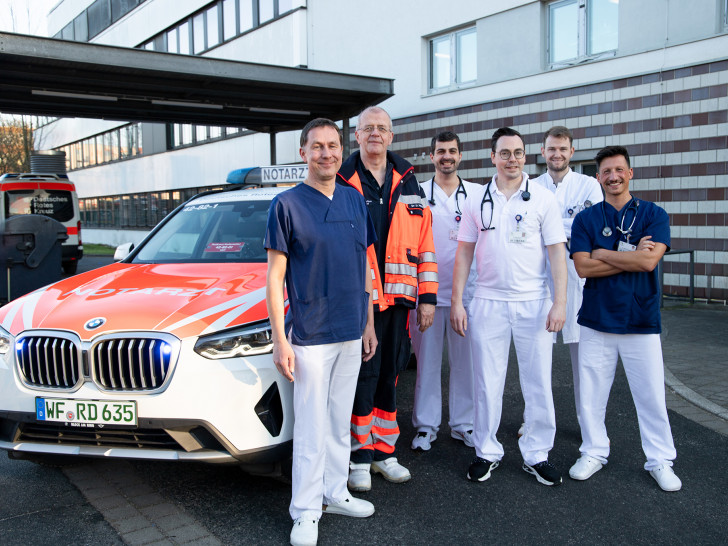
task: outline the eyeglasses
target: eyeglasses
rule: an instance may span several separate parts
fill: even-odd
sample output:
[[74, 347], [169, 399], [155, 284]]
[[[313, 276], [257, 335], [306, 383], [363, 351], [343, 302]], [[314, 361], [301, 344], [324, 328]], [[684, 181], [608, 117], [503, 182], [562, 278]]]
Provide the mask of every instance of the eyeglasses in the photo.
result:
[[521, 149], [517, 149], [512, 152], [509, 150], [501, 150], [498, 154], [501, 160], [506, 160], [510, 159], [512, 154], [516, 159], [523, 159], [525, 156], [525, 150]]
[[363, 132], [367, 134], [370, 134], [376, 130], [381, 134], [386, 134], [391, 131], [386, 127], [384, 126], [373, 126], [369, 125], [359, 129], [359, 131]]

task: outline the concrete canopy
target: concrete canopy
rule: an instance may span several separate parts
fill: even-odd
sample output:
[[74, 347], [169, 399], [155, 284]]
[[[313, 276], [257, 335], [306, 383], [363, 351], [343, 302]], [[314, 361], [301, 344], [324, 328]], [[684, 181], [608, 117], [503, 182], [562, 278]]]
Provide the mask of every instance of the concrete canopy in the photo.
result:
[[65, 117], [81, 117], [122, 121], [162, 122], [244, 127], [253, 130], [271, 133], [302, 128], [309, 119], [321, 116], [336, 120], [347, 120], [367, 106], [379, 103], [393, 95], [393, 80], [371, 77], [249, 63], [205, 57], [154, 52], [145, 50], [75, 42], [0, 32], [0, 112]]

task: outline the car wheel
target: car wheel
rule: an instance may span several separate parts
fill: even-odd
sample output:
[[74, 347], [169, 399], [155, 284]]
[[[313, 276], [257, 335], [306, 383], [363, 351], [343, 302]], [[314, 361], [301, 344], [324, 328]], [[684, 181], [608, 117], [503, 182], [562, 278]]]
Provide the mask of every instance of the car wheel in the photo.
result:
[[71, 262], [63, 263], [62, 266], [63, 270], [66, 275], [75, 275], [77, 271], [78, 263], [78, 261], [73, 261]]

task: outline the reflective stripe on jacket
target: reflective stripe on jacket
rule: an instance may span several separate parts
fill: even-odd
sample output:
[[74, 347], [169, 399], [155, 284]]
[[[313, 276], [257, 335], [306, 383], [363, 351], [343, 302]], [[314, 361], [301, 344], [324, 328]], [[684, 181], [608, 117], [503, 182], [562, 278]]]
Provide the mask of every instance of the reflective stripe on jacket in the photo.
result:
[[[416, 302], [435, 304], [438, 284], [437, 267], [432, 231], [432, 217], [426, 198], [417, 181], [411, 165], [397, 155], [387, 152], [387, 159], [394, 165], [390, 198], [389, 215], [390, 224], [387, 241], [383, 284], [373, 244], [366, 250], [372, 273], [374, 310], [380, 311], [396, 304], [403, 304], [411, 308], [415, 307]], [[343, 163], [338, 175], [338, 182], [349, 184], [363, 194], [362, 184], [357, 166], [359, 162], [360, 152], [356, 151]]]

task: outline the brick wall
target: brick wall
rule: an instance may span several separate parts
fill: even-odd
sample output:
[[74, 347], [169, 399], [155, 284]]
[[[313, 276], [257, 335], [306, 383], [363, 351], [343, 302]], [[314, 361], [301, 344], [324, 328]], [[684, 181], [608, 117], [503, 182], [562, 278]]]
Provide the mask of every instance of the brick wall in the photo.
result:
[[[512, 126], [524, 134], [528, 154], [526, 171], [534, 175], [545, 171], [539, 152], [543, 133], [553, 125], [566, 125], [574, 132], [576, 149], [591, 156], [604, 145], [621, 144], [629, 149], [635, 174], [631, 189], [637, 197], [657, 202], [670, 213], [673, 250], [695, 249], [695, 297], [722, 300], [728, 299], [728, 59], [723, 61], [652, 73], [573, 88], [568, 88], [396, 119], [393, 150], [413, 162], [420, 180], [428, 179], [434, 171], [426, 154], [430, 140], [437, 131], [448, 129], [455, 131], [462, 138], [464, 157], [459, 171], [463, 177], [481, 183], [489, 179], [495, 172], [490, 160], [490, 136], [497, 127]], [[688, 254], [665, 257], [665, 293], [680, 296], [688, 295]]]

